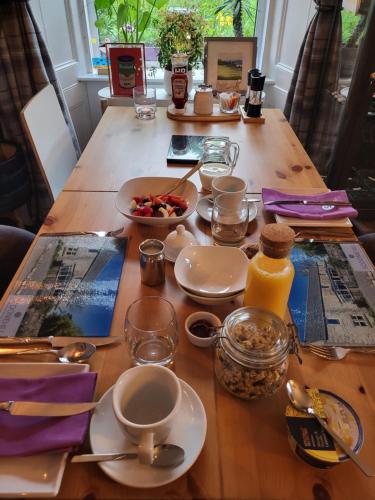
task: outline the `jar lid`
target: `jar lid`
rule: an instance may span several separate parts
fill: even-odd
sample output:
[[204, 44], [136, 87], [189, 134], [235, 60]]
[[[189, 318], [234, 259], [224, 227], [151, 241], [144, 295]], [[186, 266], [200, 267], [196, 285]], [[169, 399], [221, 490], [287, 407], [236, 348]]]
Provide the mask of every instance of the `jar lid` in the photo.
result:
[[247, 367], [258, 368], [270, 368], [278, 365], [285, 360], [288, 355], [289, 349], [289, 332], [284, 322], [276, 315], [268, 311], [256, 308], [248, 307], [243, 307], [234, 311], [226, 317], [223, 326], [221, 341], [221, 345], [227, 354], [235, 361]]
[[173, 262], [177, 259], [177, 257], [181, 250], [187, 246], [198, 245], [197, 240], [191, 232], [186, 230], [184, 224], [179, 224], [174, 231], [168, 234], [164, 241], [165, 249], [165, 255], [167, 259]]
[[272, 258], [283, 258], [288, 254], [294, 242], [295, 232], [288, 225], [279, 223], [266, 224], [261, 233], [260, 240], [262, 244], [262, 249], [264, 254]]

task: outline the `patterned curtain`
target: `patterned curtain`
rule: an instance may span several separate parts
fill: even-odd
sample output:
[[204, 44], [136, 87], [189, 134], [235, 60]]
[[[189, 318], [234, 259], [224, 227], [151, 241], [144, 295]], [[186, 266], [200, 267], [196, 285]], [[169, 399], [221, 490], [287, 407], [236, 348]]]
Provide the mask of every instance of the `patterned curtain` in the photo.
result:
[[70, 129], [78, 156], [80, 151], [73, 125], [54, 71], [52, 63], [42, 36], [31, 10], [28, 0], [0, 0], [0, 140], [17, 144], [23, 150], [27, 167], [25, 171], [32, 185], [31, 199], [27, 201], [29, 220], [23, 221], [28, 225], [39, 226], [53, 204], [22, 128], [20, 117], [20, 111], [32, 97], [49, 83], [53, 85], [59, 100], [66, 121]]
[[287, 99], [284, 112], [294, 130], [314, 162], [321, 174], [327, 174], [328, 162], [337, 134], [338, 124], [340, 117], [336, 102], [332, 95], [338, 88], [338, 83], [340, 64], [340, 50], [342, 33], [341, 16], [342, 0], [314, 0], [317, 11], [308, 28], [299, 53]]

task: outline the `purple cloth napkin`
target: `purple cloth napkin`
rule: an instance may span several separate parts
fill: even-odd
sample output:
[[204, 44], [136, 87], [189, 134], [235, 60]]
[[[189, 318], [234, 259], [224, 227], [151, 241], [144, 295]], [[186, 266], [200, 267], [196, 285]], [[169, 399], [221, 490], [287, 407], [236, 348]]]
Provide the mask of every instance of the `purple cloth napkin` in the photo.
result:
[[[277, 214], [289, 217], [294, 217], [313, 220], [336, 219], [346, 217], [355, 217], [359, 214], [354, 208], [349, 206], [345, 207], [336, 207], [328, 211], [324, 210], [321, 206], [305, 205], [264, 205], [265, 210]], [[322, 194], [310, 196], [299, 194], [295, 195], [283, 193], [272, 189], [262, 188], [262, 196], [263, 202], [281, 200], [295, 200], [324, 201], [324, 200], [349, 202], [346, 191], [333, 191]]]
[[[90, 412], [67, 417], [40, 417], [18, 416], [12, 415], [0, 409], [0, 456], [26, 456], [50, 451], [69, 450], [83, 441], [89, 422]], [[0, 401], [16, 400], [23, 401], [58, 402], [92, 402], [94, 393], [97, 374], [93, 372], [77, 374], [28, 379], [24, 378], [0, 378]]]

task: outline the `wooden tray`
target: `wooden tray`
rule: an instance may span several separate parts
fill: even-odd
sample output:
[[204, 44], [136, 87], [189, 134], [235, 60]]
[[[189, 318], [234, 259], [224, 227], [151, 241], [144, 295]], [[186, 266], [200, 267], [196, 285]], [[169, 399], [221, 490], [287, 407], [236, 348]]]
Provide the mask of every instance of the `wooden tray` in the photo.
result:
[[228, 114], [222, 113], [220, 110], [219, 104], [213, 104], [213, 111], [212, 115], [199, 115], [194, 113], [193, 108], [193, 103], [187, 103], [185, 106], [185, 114], [176, 114], [175, 111], [174, 104], [170, 104], [167, 109], [167, 114], [168, 118], [178, 121], [193, 122], [211, 122], [238, 121], [241, 117], [240, 113]]
[[265, 118], [262, 116], [258, 118], [250, 117], [249, 118], [244, 110], [244, 106], [242, 105], [239, 106], [239, 107], [242, 117], [243, 122], [246, 123], [252, 123], [261, 124], [265, 123]]

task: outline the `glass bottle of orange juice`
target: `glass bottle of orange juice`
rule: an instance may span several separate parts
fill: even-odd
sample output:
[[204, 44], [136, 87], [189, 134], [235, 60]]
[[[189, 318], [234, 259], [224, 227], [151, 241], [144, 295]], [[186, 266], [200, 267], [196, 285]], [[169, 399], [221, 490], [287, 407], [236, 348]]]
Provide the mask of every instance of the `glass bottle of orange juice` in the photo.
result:
[[293, 245], [295, 233], [288, 225], [275, 223], [266, 225], [262, 231], [260, 239], [259, 251], [252, 259], [249, 263], [244, 299], [244, 305], [261, 308], [272, 312], [284, 319], [290, 292], [294, 276], [294, 267], [289, 257], [289, 253]]

